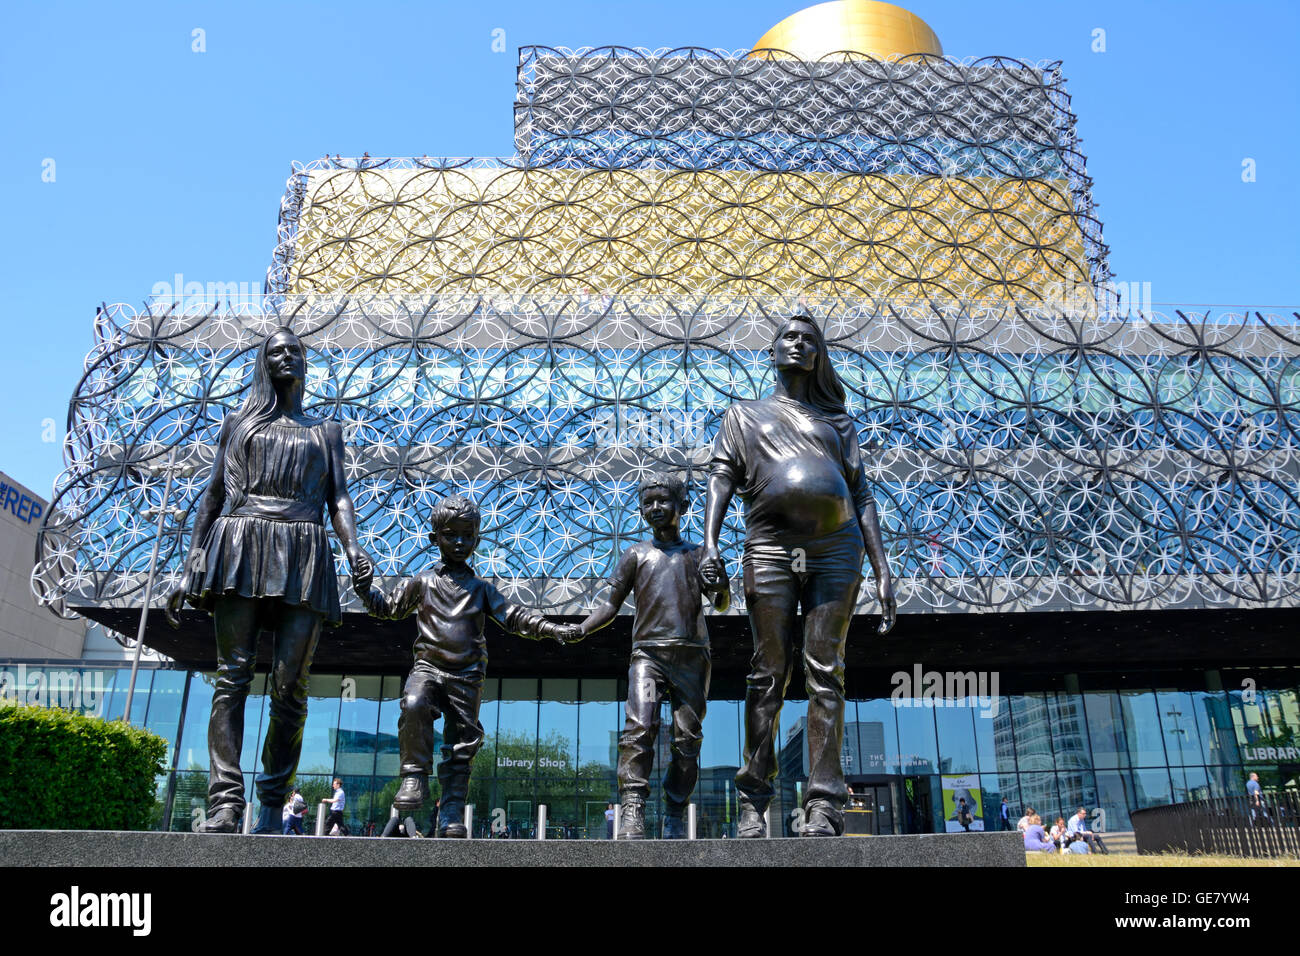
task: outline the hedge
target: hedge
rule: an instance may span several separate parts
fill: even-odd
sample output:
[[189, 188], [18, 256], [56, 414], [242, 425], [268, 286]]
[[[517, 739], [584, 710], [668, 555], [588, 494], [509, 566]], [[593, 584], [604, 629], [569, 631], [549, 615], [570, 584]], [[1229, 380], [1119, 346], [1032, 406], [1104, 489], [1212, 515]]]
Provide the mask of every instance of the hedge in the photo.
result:
[[156, 775], [162, 773], [168, 742], [151, 732], [119, 722], [90, 717], [74, 712], [21, 704], [0, 704], [0, 829], [148, 830], [154, 816]]

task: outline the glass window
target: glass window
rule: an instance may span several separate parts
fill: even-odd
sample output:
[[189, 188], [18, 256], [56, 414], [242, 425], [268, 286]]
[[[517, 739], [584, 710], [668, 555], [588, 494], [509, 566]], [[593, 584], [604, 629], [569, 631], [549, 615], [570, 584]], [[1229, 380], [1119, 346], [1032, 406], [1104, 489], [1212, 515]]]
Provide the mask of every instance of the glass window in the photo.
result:
[[1195, 706], [1191, 694], [1185, 692], [1167, 691], [1157, 691], [1157, 706], [1163, 733], [1165, 751], [1172, 766], [1199, 765], [1204, 759]]
[[701, 780], [708, 769], [711, 779], [725, 777], [733, 779], [740, 766], [741, 752], [741, 701], [720, 700], [708, 702], [703, 725], [703, 738], [700, 758]]
[[994, 817], [993, 826], [1001, 828], [1000, 812], [1000, 800], [1005, 798], [1008, 804], [1009, 826], [1013, 829], [1024, 812], [1024, 804], [1019, 788], [1018, 776], [1013, 773], [1003, 773], [1001, 774], [982, 774], [981, 779], [985, 786], [990, 786], [989, 781], [995, 781], [997, 801], [994, 805]]
[[841, 772], [847, 775], [858, 773], [858, 767], [860, 760], [860, 747], [857, 735], [857, 712], [856, 703], [850, 699], [845, 701], [840, 758]]
[[[888, 699], [874, 699], [866, 701], [859, 701], [857, 707], [857, 736], [860, 753], [858, 772], [864, 774], [878, 774], [897, 773], [900, 762], [894, 703]], [[740, 730], [738, 725], [737, 736], [739, 741]]]
[[[1162, 731], [1159, 718], [1157, 698], [1153, 692], [1144, 690], [1120, 690], [1120, 701], [1124, 719], [1125, 735], [1131, 762], [1134, 767], [1163, 767], [1168, 763], [1162, 741]], [[1165, 777], [1167, 789], [1168, 777], [1166, 772]]]
[[[316, 823], [320, 814], [320, 802], [331, 800], [333, 791], [331, 776], [326, 774], [306, 774], [300, 773], [295, 776], [295, 781], [307, 805], [307, 813], [304, 818], [304, 831], [308, 834], [314, 834]], [[354, 795], [345, 780], [345, 794], [349, 803], [353, 801]]]
[[1044, 825], [1049, 828], [1051, 824], [1046, 822], [1050, 816], [1053, 820], [1059, 811], [1060, 805], [1057, 789], [1056, 777], [1054, 773], [1043, 772], [1039, 773], [1021, 773], [1019, 782], [1022, 802], [1027, 809], [1032, 808], [1045, 821]]
[[499, 714], [500, 680], [488, 677], [484, 682], [479, 714], [479, 720], [484, 729], [484, 742], [472, 764], [471, 771], [471, 787], [476, 776], [486, 776], [490, 778], [496, 771], [497, 737]]
[[177, 763], [177, 770], [194, 771], [207, 771], [210, 765], [207, 737], [215, 679], [215, 675], [208, 673], [194, 673], [191, 678]]
[[245, 704], [241, 753], [241, 768], [248, 772], [255, 772], [260, 766], [261, 745], [264, 738], [270, 697], [266, 693], [266, 675], [254, 675]]
[[383, 680], [376, 735], [376, 757], [375, 772], [384, 786], [391, 780], [395, 796], [400, 767], [400, 749], [398, 737], [398, 724], [400, 717], [400, 703], [403, 686], [403, 679], [395, 676], [385, 676]]
[[80, 700], [81, 710], [85, 715], [110, 720], [121, 715], [111, 713], [109, 709], [116, 675], [119, 669], [115, 668], [91, 668], [81, 672]]
[[1244, 794], [1244, 778], [1240, 766], [1211, 766], [1206, 768], [1209, 788], [1209, 795], [1213, 797], [1239, 796]]
[[313, 674], [310, 678], [308, 688], [308, 711], [303, 733], [302, 751], [299, 763], [299, 771], [303, 773], [328, 775], [334, 773], [334, 761], [341, 701], [342, 677], [337, 674]]
[[1057, 783], [1060, 801], [1060, 805], [1052, 815], [1052, 822], [1048, 822], [1047, 814], [1043, 814], [1045, 826], [1049, 828], [1058, 815], [1067, 818], [1082, 806], [1087, 810], [1090, 817], [1099, 805], [1097, 788], [1094, 774], [1088, 770], [1076, 772], [1057, 772]]
[[923, 705], [919, 698], [900, 698], [891, 702], [897, 723], [899, 743], [899, 768], [896, 772], [908, 775], [934, 774], [939, 766], [933, 708]]
[[1235, 737], [1231, 713], [1226, 695], [1221, 692], [1204, 691], [1191, 693], [1204, 762], [1211, 764], [1238, 763], [1240, 759]]
[[[532, 778], [536, 770], [538, 725], [537, 679], [506, 678], [501, 681], [501, 699], [498, 705], [498, 718], [495, 772], [503, 776], [509, 775]], [[529, 792], [532, 799], [531, 786]]]
[[1011, 703], [1009, 697], [994, 697], [987, 711], [977, 709], [974, 722], [977, 748], [981, 771], [986, 774], [994, 772], [1014, 773], [1016, 766]]
[[1102, 812], [1095, 825], [1089, 824], [1091, 828], [1099, 832], [1115, 831], [1120, 832], [1130, 831], [1132, 827], [1128, 812], [1130, 807], [1135, 807], [1135, 800], [1133, 796], [1133, 784], [1129, 772], [1097, 771], [1096, 778], [1098, 795], [1097, 804]]
[[1087, 730], [1087, 723], [1082, 696], [1063, 692], [1048, 693], [1045, 698], [1048, 706], [1052, 732], [1052, 750], [1058, 771], [1086, 770], [1092, 767]]
[[1127, 748], [1124, 741], [1124, 728], [1122, 711], [1118, 695], [1113, 692], [1087, 692], [1083, 695], [1094, 768], [1099, 769], [1125, 768], [1129, 765]]
[[[580, 687], [582, 703], [579, 709], [579, 731], [578, 772], [582, 777], [602, 778], [617, 767], [617, 740], [620, 729], [621, 706], [617, 698], [617, 681], [613, 679], [584, 679]], [[708, 719], [706, 715], [705, 748], [709, 745]], [[709, 713], [716, 704], [709, 703]]]
[[1166, 805], [1173, 802], [1173, 791], [1168, 768], [1154, 768], [1152, 769], [1137, 769], [1133, 771], [1136, 802], [1136, 808], [1142, 808]]
[[773, 809], [773, 827], [802, 801], [802, 789], [808, 774], [807, 700], [793, 700], [785, 702], [778, 720], [777, 737], [779, 778], [776, 801], [782, 801], [779, 818], [777, 808]]
[[383, 678], [376, 676], [345, 677], [342, 684], [337, 740], [335, 772], [349, 778], [371, 777], [375, 771], [375, 758], [378, 741], [378, 718]]
[[[700, 839], [712, 838], [735, 837], [736, 803], [734, 784], [735, 769], [729, 765], [702, 767], [694, 798], [697, 805], [697, 834]], [[737, 702], [723, 702], [733, 705]]]
[[1018, 766], [1021, 771], [1048, 771], [1053, 769], [1051, 728], [1048, 709], [1043, 693], [1011, 696], [1015, 743], [1018, 757]]
[[[577, 837], [589, 839], [606, 839], [605, 808], [610, 803], [617, 805], [617, 785], [612, 772], [601, 775], [580, 776], [576, 783], [577, 812], [581, 822], [581, 829]], [[698, 804], [699, 792], [697, 787], [696, 801]]]
[[[126, 690], [130, 672], [129, 668], [106, 669], [105, 684], [106, 697], [99, 709], [104, 719], [111, 720], [116, 720], [121, 718], [125, 706]], [[0, 680], [6, 672], [0, 668]], [[11, 679], [16, 679], [16, 674], [10, 671]]]
[[[143, 726], [148, 706], [149, 693], [155, 671], [153, 668], [141, 668], [137, 672], [131, 709], [130, 723], [137, 727]], [[128, 667], [115, 679], [113, 692], [108, 705], [110, 719], [120, 719], [124, 713], [130, 684], [130, 671]], [[29, 668], [29, 687], [33, 685], [33, 673], [40, 672], [44, 681], [42, 668]]]
[[[581, 839], [585, 831], [586, 804], [578, 800], [572, 781], [561, 781], [553, 779], [538, 781], [538, 803], [547, 807], [546, 839]], [[544, 766], [540, 772], [547, 772]]]
[[1180, 797], [1176, 796], [1176, 800], [1202, 800], [1211, 797], [1209, 778], [1205, 767], [1190, 767], [1182, 768], [1185, 780], [1184, 796]]
[[172, 832], [188, 832], [197, 830], [206, 818], [207, 801], [209, 778], [207, 772], [178, 772], [175, 776], [170, 826]]
[[[1256, 712], [1255, 737], [1253, 743], [1255, 747], [1293, 747], [1297, 745], [1296, 733], [1300, 726], [1300, 708], [1295, 690], [1290, 689], [1256, 691], [1256, 703], [1243, 705], [1248, 714], [1252, 709]], [[1267, 757], [1255, 752], [1254, 759], [1277, 763], [1278, 757]]]
[[144, 727], [168, 741], [168, 750], [164, 758], [164, 766], [171, 764], [174, 746], [178, 735], [181, 709], [188, 672], [176, 670], [159, 670], [154, 672], [154, 678], [148, 695], [148, 713]]
[[[510, 839], [535, 838], [536, 820], [536, 787], [533, 777], [496, 777], [490, 797], [494, 815], [498, 809], [504, 812], [495, 816]], [[509, 683], [507, 678], [503, 683]]]
[[947, 706], [947, 699], [940, 699], [935, 702], [942, 705], [934, 708], [941, 772], [947, 774], [973, 773], [978, 771], [978, 760], [976, 747], [973, 712], [979, 708], [977, 702], [969, 697], [955, 701], [956, 706]]
[[[537, 776], [553, 780], [567, 778], [571, 781], [575, 773], [575, 758], [578, 746], [579, 706], [578, 679], [546, 679], [541, 682]], [[570, 817], [576, 818], [576, 808], [565, 803]]]

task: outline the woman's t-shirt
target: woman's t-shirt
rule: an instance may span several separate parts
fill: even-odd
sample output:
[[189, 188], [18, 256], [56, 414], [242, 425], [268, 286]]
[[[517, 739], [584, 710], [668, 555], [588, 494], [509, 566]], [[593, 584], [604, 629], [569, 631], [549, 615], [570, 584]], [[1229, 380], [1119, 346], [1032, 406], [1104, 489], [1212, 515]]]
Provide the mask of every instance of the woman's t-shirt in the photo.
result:
[[848, 525], [856, 527], [863, 509], [872, 501], [852, 420], [845, 414], [827, 413], [788, 398], [775, 397], [734, 403], [724, 415], [712, 449], [711, 474], [727, 477], [734, 483], [746, 507], [746, 555], [783, 557], [793, 549], [845, 531]]

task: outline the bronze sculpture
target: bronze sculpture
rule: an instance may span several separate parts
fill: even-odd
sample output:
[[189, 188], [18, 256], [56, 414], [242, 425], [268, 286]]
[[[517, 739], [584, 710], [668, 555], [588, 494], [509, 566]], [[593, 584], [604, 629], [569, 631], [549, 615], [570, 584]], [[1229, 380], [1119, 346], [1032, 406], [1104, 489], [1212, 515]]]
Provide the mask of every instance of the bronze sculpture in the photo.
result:
[[434, 722], [444, 715], [442, 758], [437, 767], [441, 790], [436, 827], [438, 837], [467, 838], [463, 817], [472, 763], [485, 738], [479, 715], [488, 658], [483, 628], [489, 616], [508, 633], [536, 638], [550, 637], [563, 642], [578, 636], [578, 626], [553, 623], [536, 611], [508, 603], [494, 586], [476, 576], [468, 563], [479, 540], [480, 513], [476, 505], [462, 494], [444, 498], [434, 512], [431, 536], [442, 558], [431, 571], [401, 580], [387, 596], [371, 586], [370, 568], [354, 576], [353, 585], [372, 615], [393, 621], [417, 614], [414, 662], [404, 686], [398, 726], [401, 784], [393, 805], [402, 815], [418, 810], [428, 797], [427, 779], [433, 764]]
[[696, 784], [711, 666], [709, 638], [701, 595], [710, 593], [715, 611], [726, 612], [731, 600], [725, 576], [701, 574], [699, 545], [681, 539], [679, 525], [687, 503], [685, 484], [676, 476], [652, 475], [639, 483], [640, 514], [653, 531], [653, 539], [632, 545], [623, 552], [608, 583], [605, 599], [580, 625], [583, 638], [610, 623], [630, 593], [635, 592], [636, 607], [624, 727], [619, 739], [617, 776], [620, 795], [619, 839], [643, 839], [646, 833], [644, 812], [659, 725], [659, 705], [666, 696], [672, 710], [671, 760], [663, 784], [666, 806], [664, 835], [668, 840], [686, 837], [684, 811]]
[[745, 752], [735, 780], [742, 810], [737, 831], [742, 838], [766, 836], [764, 814], [774, 794], [778, 719], [793, 663], [792, 648], [798, 610], [804, 613], [803, 652], [808, 694], [809, 777], [805, 794], [803, 836], [840, 836], [847, 793], [840, 761], [844, 716], [844, 645], [859, 589], [864, 548], [872, 566], [882, 611], [881, 635], [895, 624], [896, 602], [875, 506], [864, 474], [855, 427], [845, 408], [845, 391], [833, 368], [822, 331], [810, 317], [797, 315], [780, 326], [769, 350], [777, 375], [773, 391], [763, 399], [734, 403], [724, 415], [714, 444], [704, 521], [703, 572], [726, 577], [717, 541], [732, 494], [739, 491], [747, 507], [742, 574], [754, 645], [745, 703]]
[[307, 706], [307, 678], [322, 624], [339, 625], [341, 614], [334, 561], [321, 516], [327, 506], [354, 575], [368, 573], [373, 563], [358, 544], [353, 504], [347, 490], [341, 425], [307, 416], [301, 406], [307, 366], [303, 344], [292, 329], [280, 328], [267, 337], [259, 348], [251, 391], [240, 410], [223, 420], [210, 478], [198, 508], [182, 581], [167, 599], [166, 615], [172, 626], [184, 600], [213, 614], [219, 668], [209, 724], [210, 781], [207, 832], [237, 832], [245, 805], [240, 759], [245, 703], [253, 674], [259, 630], [271, 631], [273, 643], [269, 719], [257, 788], [261, 809], [254, 833], [278, 833], [282, 806], [300, 757]]

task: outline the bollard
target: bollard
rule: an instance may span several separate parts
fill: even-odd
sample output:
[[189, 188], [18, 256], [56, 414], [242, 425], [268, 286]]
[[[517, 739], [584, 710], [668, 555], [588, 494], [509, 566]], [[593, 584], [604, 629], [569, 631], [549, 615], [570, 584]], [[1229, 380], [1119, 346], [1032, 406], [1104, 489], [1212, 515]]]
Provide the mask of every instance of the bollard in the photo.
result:
[[764, 817], [766, 832], [766, 836], [771, 839], [772, 835], [771, 822], [771, 807], [770, 804], [764, 812]]
[[251, 803], [246, 803], [242, 821], [241, 832], [245, 835], [251, 834], [253, 821], [252, 818], [252, 808]]
[[689, 803], [687, 810], [687, 839], [694, 840], [697, 838], [697, 806], [693, 803]]
[[621, 804], [615, 804], [615, 813], [614, 813], [612, 838], [615, 842], [618, 840], [621, 818]]
[[466, 804], [464, 810], [464, 825], [466, 829], [466, 839], [473, 839], [473, 812], [474, 808], [472, 804]]
[[325, 836], [325, 823], [328, 815], [329, 801], [323, 800], [319, 802], [315, 833], [316, 836]]
[[546, 840], [546, 834], [545, 836], [547, 817], [547, 809], [546, 805], [539, 805], [538, 809], [537, 828], [537, 840]]

